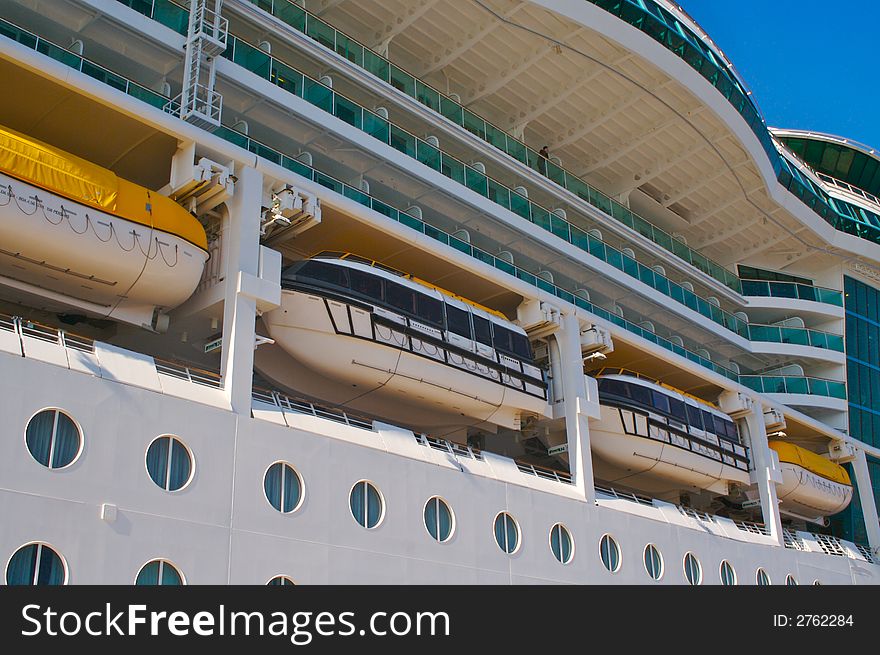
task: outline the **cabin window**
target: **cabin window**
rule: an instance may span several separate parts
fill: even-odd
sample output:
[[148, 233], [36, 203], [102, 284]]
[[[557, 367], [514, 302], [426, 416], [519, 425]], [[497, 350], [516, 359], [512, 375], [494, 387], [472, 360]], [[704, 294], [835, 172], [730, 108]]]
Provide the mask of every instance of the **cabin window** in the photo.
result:
[[470, 320], [470, 314], [466, 311], [447, 304], [446, 308], [447, 330], [457, 335], [464, 337], [468, 339], [472, 339]]
[[703, 430], [703, 417], [700, 408], [687, 404], [686, 409], [688, 417], [688, 423], [694, 428], [698, 430]]
[[770, 586], [771, 582], [769, 576], [763, 568], [758, 568], [756, 572], [756, 584], [759, 586]]
[[683, 423], [687, 422], [686, 407], [685, 402], [679, 399], [673, 398], [669, 398], [670, 412], [673, 417]]
[[629, 386], [632, 399], [637, 403], [646, 407], [652, 407], [651, 398], [651, 390], [643, 386], [635, 384], [630, 384]]
[[267, 586], [295, 586], [295, 584], [291, 578], [287, 576], [283, 575], [279, 575], [274, 577], [267, 582]]
[[667, 414], [670, 412], [669, 397], [662, 393], [656, 390], [652, 390], [653, 406], [660, 411]]
[[418, 306], [417, 315], [420, 320], [435, 326], [442, 326], [443, 322], [443, 305], [442, 301], [423, 294], [416, 294]]
[[798, 582], [797, 581], [792, 574], [788, 574], [785, 582], [786, 586], [798, 586]]
[[558, 523], [553, 526], [550, 535], [550, 546], [554, 556], [560, 563], [567, 564], [572, 560], [574, 552], [573, 545], [573, 539], [567, 528], [562, 523]]
[[520, 533], [518, 525], [514, 518], [506, 512], [502, 512], [497, 515], [494, 524], [494, 534], [496, 542], [503, 551], [508, 554], [512, 554], [518, 549], [519, 545]]
[[344, 288], [348, 288], [347, 273], [347, 269], [340, 266], [318, 261], [309, 261], [303, 268], [298, 271], [297, 275], [309, 278], [327, 285]]
[[303, 485], [300, 476], [289, 464], [282, 462], [275, 462], [266, 472], [264, 476], [264, 492], [269, 503], [278, 511], [282, 513], [290, 513], [297, 509], [301, 503], [303, 495], [302, 490]]
[[700, 562], [693, 553], [688, 552], [684, 559], [684, 570], [686, 578], [689, 584], [696, 586], [702, 584], [702, 570]]
[[59, 469], [70, 465], [80, 454], [82, 447], [82, 438], [78, 427], [70, 417], [59, 410], [52, 409], [41, 411], [32, 417], [28, 423], [26, 430], [26, 444], [29, 451], [36, 461], [50, 469]]
[[413, 290], [398, 284], [388, 282], [386, 285], [386, 300], [391, 307], [407, 314], [415, 315], [415, 300], [416, 294]]
[[349, 271], [351, 290], [355, 293], [368, 298], [373, 301], [380, 302], [383, 300], [382, 286], [382, 279], [375, 276], [361, 271], [353, 269]]
[[368, 529], [377, 527], [384, 516], [384, 501], [378, 489], [370, 482], [362, 480], [353, 487], [350, 493], [350, 508], [353, 516], [360, 525]]
[[11, 586], [28, 585], [64, 585], [67, 581], [67, 570], [64, 562], [60, 555], [47, 545], [39, 543], [32, 543], [21, 547], [9, 560], [6, 570], [6, 584]]
[[737, 579], [735, 571], [732, 565], [726, 560], [721, 562], [720, 571], [720, 577], [723, 586], [735, 586], [737, 583]]
[[487, 346], [492, 346], [491, 330], [490, 323], [487, 319], [474, 315], [473, 319], [474, 337], [477, 342]]
[[188, 448], [177, 437], [163, 436], [154, 440], [149, 447], [146, 454], [146, 465], [149, 476], [157, 486], [167, 491], [172, 492], [180, 490], [189, 483], [193, 475], [193, 458]]
[[177, 568], [170, 562], [166, 560], [158, 559], [147, 563], [142, 567], [137, 576], [135, 585], [140, 586], [180, 586], [185, 584], [183, 577]]
[[621, 562], [621, 554], [619, 546], [612, 536], [605, 534], [600, 541], [600, 556], [603, 564], [608, 571], [615, 574], [620, 568]]
[[453, 512], [447, 503], [439, 497], [435, 496], [428, 501], [424, 509], [424, 519], [426, 527], [429, 533], [434, 540], [441, 543], [448, 541], [451, 537], [453, 532], [454, 522]]
[[663, 573], [663, 562], [661, 554], [657, 547], [652, 544], [646, 546], [644, 553], [644, 561], [645, 569], [649, 576], [654, 580], [660, 580]]

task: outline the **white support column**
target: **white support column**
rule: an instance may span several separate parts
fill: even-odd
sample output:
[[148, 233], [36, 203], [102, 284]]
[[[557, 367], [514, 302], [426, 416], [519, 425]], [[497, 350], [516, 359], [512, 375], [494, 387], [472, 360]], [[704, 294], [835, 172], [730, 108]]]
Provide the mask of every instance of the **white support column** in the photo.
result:
[[867, 534], [869, 545], [873, 553], [880, 553], [880, 524], [872, 486], [865, 451], [856, 448], [856, 454], [853, 464], [858, 492]]
[[758, 488], [764, 524], [768, 529], [770, 535], [779, 546], [784, 546], [780, 513], [776, 486], [777, 482], [781, 482], [781, 473], [773, 464], [773, 459], [768, 443], [765, 423], [761, 404], [753, 401], [751, 410], [743, 418], [747, 428], [749, 452], [755, 469], [751, 472], [752, 482], [756, 484]]
[[221, 375], [224, 392], [234, 412], [249, 415], [251, 410], [251, 400], [255, 338], [256, 298], [244, 291], [251, 286], [250, 281], [259, 275], [260, 237], [260, 226], [262, 202], [262, 173], [248, 166], [236, 171], [237, 178], [233, 197], [227, 204], [227, 215], [224, 220], [225, 276], [224, 311], [222, 338], [223, 345]]
[[583, 362], [580, 339], [580, 322], [574, 314], [563, 315], [561, 328], [555, 334], [559, 349], [562, 386], [569, 464], [573, 483], [584, 496], [587, 501], [593, 501], [595, 497], [593, 470], [591, 456], [589, 426], [587, 412], [587, 393], [583, 369]]

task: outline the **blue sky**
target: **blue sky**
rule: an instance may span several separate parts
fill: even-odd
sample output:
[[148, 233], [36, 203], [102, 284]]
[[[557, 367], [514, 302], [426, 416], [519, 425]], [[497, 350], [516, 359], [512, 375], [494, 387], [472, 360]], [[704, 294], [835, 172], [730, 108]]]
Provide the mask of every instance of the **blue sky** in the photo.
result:
[[880, 0], [839, 0], [835, 2], [808, 0], [679, 0], [679, 4], [702, 26], [729, 58], [746, 82], [770, 126], [813, 130], [836, 134], [880, 149], [880, 52], [876, 35], [880, 14]]

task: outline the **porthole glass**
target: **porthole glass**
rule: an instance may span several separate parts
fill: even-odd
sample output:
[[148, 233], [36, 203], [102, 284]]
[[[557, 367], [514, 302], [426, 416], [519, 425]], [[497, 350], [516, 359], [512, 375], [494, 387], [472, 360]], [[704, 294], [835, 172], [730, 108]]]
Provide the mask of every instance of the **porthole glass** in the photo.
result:
[[789, 574], [786, 578], [786, 586], [798, 586], [798, 582], [797, 581], [794, 577], [793, 575]]
[[424, 509], [424, 519], [427, 530], [433, 539], [441, 543], [449, 540], [452, 536], [454, 519], [452, 511], [448, 504], [441, 498], [436, 496], [429, 499]]
[[167, 560], [157, 559], [149, 562], [142, 567], [137, 576], [135, 583], [138, 586], [180, 586], [184, 584], [183, 577], [175, 566]]
[[511, 554], [516, 551], [519, 545], [519, 528], [514, 518], [506, 512], [502, 512], [497, 515], [494, 524], [494, 533], [496, 542], [501, 549], [506, 553]]
[[274, 577], [268, 581], [267, 586], [296, 586], [292, 579], [288, 577], [283, 575], [279, 575]]
[[6, 584], [11, 586], [29, 585], [65, 585], [67, 580], [67, 571], [64, 561], [57, 552], [47, 545], [39, 543], [32, 543], [21, 547], [13, 555], [7, 564], [6, 571]]
[[37, 462], [50, 469], [59, 469], [70, 465], [76, 458], [81, 450], [82, 440], [79, 429], [72, 419], [62, 411], [54, 409], [48, 409], [39, 412], [29, 420], [26, 430], [26, 442], [28, 450]]
[[722, 585], [729, 586], [733, 586], [737, 584], [737, 580], [735, 570], [731, 564], [727, 560], [723, 560], [720, 566], [720, 576]]
[[552, 527], [550, 535], [550, 546], [554, 556], [560, 563], [565, 564], [569, 563], [573, 557], [573, 540], [571, 535], [567, 528], [559, 522]]
[[162, 436], [154, 440], [147, 449], [146, 462], [148, 473], [156, 485], [167, 491], [178, 491], [188, 484], [191, 478], [193, 470], [193, 463], [191, 454], [181, 440], [171, 436]]
[[763, 568], [758, 568], [756, 574], [756, 584], [759, 586], [771, 586], [771, 581], [769, 576]]
[[604, 535], [600, 541], [600, 554], [602, 562], [606, 569], [613, 573], [617, 572], [620, 568], [621, 561], [620, 553], [620, 549], [616, 541], [609, 535]]
[[692, 585], [700, 585], [702, 582], [702, 570], [701, 565], [696, 556], [689, 552], [686, 555], [684, 559], [684, 570], [687, 581]]
[[644, 553], [644, 560], [645, 570], [652, 579], [658, 580], [662, 577], [663, 571], [663, 562], [661, 554], [657, 547], [652, 544], [646, 546]]
[[298, 508], [302, 499], [302, 482], [300, 476], [289, 464], [282, 462], [275, 462], [266, 472], [264, 476], [264, 492], [269, 503], [278, 511], [284, 513], [290, 513]]
[[352, 514], [359, 524], [368, 529], [376, 527], [382, 520], [384, 513], [384, 502], [378, 490], [370, 483], [366, 481], [359, 481], [352, 489], [350, 495], [350, 506]]

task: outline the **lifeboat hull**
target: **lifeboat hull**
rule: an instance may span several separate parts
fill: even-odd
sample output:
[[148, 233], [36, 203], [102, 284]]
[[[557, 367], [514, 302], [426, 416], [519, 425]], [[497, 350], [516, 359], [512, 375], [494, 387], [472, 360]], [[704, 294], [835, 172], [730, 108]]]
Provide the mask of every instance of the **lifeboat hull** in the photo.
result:
[[156, 310], [166, 311], [181, 304], [192, 294], [199, 282], [208, 255], [205, 251], [182, 238], [64, 198], [0, 172], [0, 283], [60, 304], [98, 315], [141, 325], [151, 325]]
[[776, 487], [781, 509], [799, 516], [809, 518], [833, 515], [845, 509], [851, 501], [853, 492], [852, 486], [833, 481], [816, 474], [796, 464], [788, 462], [780, 462], [783, 482]]
[[304, 365], [330, 379], [344, 381], [352, 387], [351, 400], [361, 401], [366, 397], [399, 398], [407, 403], [435, 409], [446, 414], [454, 412], [463, 416], [515, 429], [519, 428], [522, 413], [545, 414], [547, 405], [544, 397], [524, 392], [502, 383], [498, 374], [493, 378], [489, 369], [468, 358], [448, 352], [441, 346], [426, 339], [431, 336], [426, 330], [424, 342], [412, 329], [407, 335], [404, 325], [374, 320], [373, 310], [306, 292], [284, 290], [281, 307], [263, 315], [263, 321], [275, 343]]
[[708, 490], [727, 495], [730, 483], [749, 484], [749, 475], [748, 471], [708, 457], [712, 451], [706, 447], [705, 453], [697, 452], [682, 438], [670, 433], [647, 436], [648, 426], [644, 423], [644, 435], [628, 434], [624, 427], [619, 410], [614, 406], [601, 405], [601, 421], [590, 424], [590, 440], [592, 453], [611, 465], [614, 476], [608, 482], [640, 486], [652, 491], [663, 488], [690, 487]]

